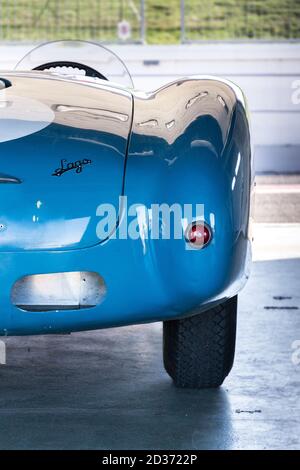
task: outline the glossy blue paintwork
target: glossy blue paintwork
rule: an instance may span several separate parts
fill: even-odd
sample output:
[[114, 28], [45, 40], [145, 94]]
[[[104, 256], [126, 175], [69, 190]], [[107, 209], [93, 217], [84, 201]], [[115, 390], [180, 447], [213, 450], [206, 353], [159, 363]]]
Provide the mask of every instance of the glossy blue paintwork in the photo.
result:
[[[4, 174], [20, 176], [22, 184], [17, 185], [4, 184], [0, 186], [1, 208], [1, 222], [8, 228], [1, 234], [0, 251], [8, 251], [42, 249], [79, 249], [99, 243], [96, 233], [97, 220], [96, 213], [97, 204], [109, 201], [117, 207], [122, 188], [127, 140], [117, 135], [59, 125], [54, 123], [40, 131], [25, 137], [1, 143], [1, 170]], [[54, 171], [61, 166], [61, 159], [71, 162], [81, 161], [88, 158], [92, 163], [82, 167], [80, 175], [74, 169], [59, 176], [53, 176]], [[2, 158], [9, 154], [14, 158]]]
[[[7, 227], [7, 235], [0, 234], [0, 278], [1, 282], [0, 305], [0, 334], [11, 335], [49, 333], [93, 329], [181, 317], [237, 294], [244, 284], [248, 273], [250, 249], [248, 233], [251, 174], [251, 157], [248, 121], [244, 103], [228, 83], [222, 82], [223, 97], [228, 92], [233, 103], [231, 111], [214, 97], [205, 102], [198, 102], [198, 95], [193, 95], [187, 102], [186, 111], [178, 107], [173, 94], [176, 84], [165, 88], [160, 92], [171, 99], [170, 109], [174, 109], [173, 138], [160, 132], [158, 127], [159, 109], [155, 109], [155, 100], [161, 95], [143, 96], [133, 94], [134, 108], [131, 124], [130, 140], [116, 132], [113, 123], [110, 132], [54, 123], [35, 133], [18, 139], [0, 143], [0, 172], [19, 177], [23, 182], [19, 185], [0, 185], [0, 197], [1, 215]], [[153, 240], [141, 236], [137, 239], [120, 240], [111, 238], [102, 242], [95, 237], [96, 211], [98, 204], [111, 201], [118, 207], [117, 199], [122, 193], [128, 196], [128, 205], [138, 203], [150, 208], [153, 203], [204, 204], [204, 219], [212, 228], [213, 240], [204, 250], [187, 250], [185, 239]], [[61, 272], [66, 271], [98, 271], [105, 280], [107, 295], [100, 305], [91, 309], [46, 312], [25, 312], [12, 305], [10, 295], [13, 284], [24, 275]], [[76, 160], [87, 156], [97, 163], [84, 168], [80, 176], [73, 171], [61, 177], [50, 176], [62, 156]], [[40, 224], [54, 224], [55, 237], [46, 231], [46, 236], [40, 239], [36, 227]], [[206, 79], [205, 86], [218, 87], [220, 82]], [[206, 112], [188, 111], [196, 96], [196, 107]], [[203, 84], [200, 78], [191, 82], [192, 87]], [[86, 225], [80, 225], [80, 219], [86, 219]], [[38, 222], [34, 222], [33, 216], [41, 217]], [[101, 93], [106, 93], [104, 84]], [[143, 106], [148, 106], [146, 114]], [[220, 102], [224, 109], [219, 110]], [[180, 94], [179, 86], [175, 91]]]

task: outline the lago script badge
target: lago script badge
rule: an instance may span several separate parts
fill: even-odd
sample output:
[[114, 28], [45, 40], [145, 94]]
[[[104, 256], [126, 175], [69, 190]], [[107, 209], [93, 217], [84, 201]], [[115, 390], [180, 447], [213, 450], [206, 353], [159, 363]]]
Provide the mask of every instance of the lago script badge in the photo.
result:
[[89, 159], [85, 158], [82, 160], [78, 160], [74, 162], [70, 162], [68, 163], [66, 159], [62, 159], [61, 162], [61, 166], [55, 170], [52, 174], [52, 176], [60, 176], [66, 172], [73, 170], [77, 173], [81, 173], [84, 167], [85, 166], [90, 164], [93, 162]]

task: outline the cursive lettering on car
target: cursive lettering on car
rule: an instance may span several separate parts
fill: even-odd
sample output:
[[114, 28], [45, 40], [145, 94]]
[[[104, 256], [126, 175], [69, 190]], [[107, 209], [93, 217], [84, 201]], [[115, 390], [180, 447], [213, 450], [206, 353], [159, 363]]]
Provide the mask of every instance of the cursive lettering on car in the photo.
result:
[[55, 170], [52, 174], [52, 176], [60, 176], [66, 172], [70, 171], [71, 170], [75, 170], [77, 174], [78, 173], [81, 173], [83, 169], [84, 166], [92, 163], [93, 162], [89, 159], [85, 158], [82, 160], [78, 160], [74, 162], [69, 162], [68, 164], [66, 159], [61, 159], [61, 166]]

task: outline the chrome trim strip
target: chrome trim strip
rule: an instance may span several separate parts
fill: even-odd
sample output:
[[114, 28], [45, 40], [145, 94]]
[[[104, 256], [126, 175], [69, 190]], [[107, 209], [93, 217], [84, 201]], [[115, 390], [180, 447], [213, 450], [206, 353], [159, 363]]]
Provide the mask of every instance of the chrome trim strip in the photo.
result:
[[19, 178], [11, 176], [5, 175], [1, 175], [0, 173], [0, 185], [1, 183], [8, 184], [19, 184], [23, 182], [19, 179]]

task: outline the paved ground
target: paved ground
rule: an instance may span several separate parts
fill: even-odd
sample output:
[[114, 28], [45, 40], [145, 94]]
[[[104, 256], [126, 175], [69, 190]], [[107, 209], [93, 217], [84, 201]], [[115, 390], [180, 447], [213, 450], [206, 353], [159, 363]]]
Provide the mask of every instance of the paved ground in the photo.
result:
[[[102, 448], [107, 449], [157, 448], [168, 449], [197, 449], [300, 448], [300, 364], [296, 365], [298, 355], [292, 350], [292, 343], [300, 338], [300, 260], [255, 262], [251, 279], [240, 297], [237, 353], [234, 369], [222, 388], [215, 391], [210, 390], [202, 392], [176, 389], [163, 370], [161, 355], [161, 325], [157, 324], [62, 336], [7, 338], [7, 366], [0, 366], [0, 449]], [[292, 297], [276, 301], [277, 296]], [[295, 365], [292, 360], [293, 351]]]
[[296, 223], [300, 224], [300, 174], [292, 174], [288, 175], [256, 175], [255, 202], [255, 208], [254, 215], [256, 223], [272, 224], [277, 223], [281, 224], [292, 223]]

